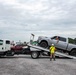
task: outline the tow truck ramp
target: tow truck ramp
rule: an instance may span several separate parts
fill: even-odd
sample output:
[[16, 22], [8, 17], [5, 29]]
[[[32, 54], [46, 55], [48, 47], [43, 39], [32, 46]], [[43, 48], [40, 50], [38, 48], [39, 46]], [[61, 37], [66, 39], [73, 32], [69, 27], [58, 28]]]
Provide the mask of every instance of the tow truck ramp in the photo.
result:
[[[31, 51], [43, 51], [50, 52], [49, 49], [47, 49], [42, 47], [29, 44], [27, 45], [29, 46]], [[74, 56], [68, 55], [64, 53], [58, 52], [57, 51], [55, 52], [57, 56], [61, 56], [70, 58], [75, 59], [76, 59], [76, 57]]]

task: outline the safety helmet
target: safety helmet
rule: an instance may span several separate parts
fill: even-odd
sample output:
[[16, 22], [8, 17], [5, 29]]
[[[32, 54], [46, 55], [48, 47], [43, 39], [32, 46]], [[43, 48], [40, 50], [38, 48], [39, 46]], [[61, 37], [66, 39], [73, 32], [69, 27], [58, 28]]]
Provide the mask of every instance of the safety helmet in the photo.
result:
[[51, 45], [54, 46], [54, 44]]

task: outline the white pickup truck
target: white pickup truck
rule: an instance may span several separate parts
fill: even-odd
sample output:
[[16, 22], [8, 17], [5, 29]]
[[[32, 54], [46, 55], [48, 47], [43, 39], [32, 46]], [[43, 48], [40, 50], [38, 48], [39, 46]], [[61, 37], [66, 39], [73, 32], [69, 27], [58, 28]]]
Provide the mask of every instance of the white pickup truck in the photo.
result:
[[[37, 41], [39, 46], [46, 48], [50, 48], [48, 47], [52, 45], [50, 44], [54, 44], [58, 51], [59, 50], [63, 52], [69, 52], [67, 53], [73, 56], [76, 56], [76, 45], [71, 43], [70, 44], [68, 38], [60, 37], [62, 36], [57, 36], [49, 37], [39, 36]], [[57, 39], [57, 37], [58, 37], [58, 38]]]

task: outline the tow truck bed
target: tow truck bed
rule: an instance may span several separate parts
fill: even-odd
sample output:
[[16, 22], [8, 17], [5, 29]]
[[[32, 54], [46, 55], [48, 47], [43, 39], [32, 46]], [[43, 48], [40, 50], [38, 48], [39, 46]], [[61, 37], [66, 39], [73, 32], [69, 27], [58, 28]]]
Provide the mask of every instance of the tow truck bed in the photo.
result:
[[[29, 44], [27, 45], [30, 47], [30, 51], [33, 53], [33, 51], [35, 56], [36, 54], [35, 53], [39, 54], [37, 53], [43, 51], [46, 52], [50, 52], [49, 49], [43, 48], [42, 47]], [[55, 52], [57, 56], [61, 56], [71, 58], [76, 59], [76, 57], [68, 55], [64, 53], [58, 52], [57, 51]], [[36, 57], [33, 57], [31, 54], [32, 58], [34, 58]], [[37, 55], [36, 59], [38, 57]]]

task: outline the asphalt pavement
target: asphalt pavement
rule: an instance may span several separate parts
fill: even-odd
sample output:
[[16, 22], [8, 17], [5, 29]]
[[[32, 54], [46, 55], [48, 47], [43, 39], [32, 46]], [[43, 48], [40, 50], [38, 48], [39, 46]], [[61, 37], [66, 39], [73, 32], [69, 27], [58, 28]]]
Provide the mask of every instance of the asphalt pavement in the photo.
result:
[[16, 55], [12, 57], [1, 57], [0, 60], [0, 75], [76, 75], [76, 60], [75, 59], [71, 59], [62, 57], [60, 58], [56, 57], [56, 61], [50, 61], [49, 57], [41, 57], [38, 59], [33, 59], [29, 56], [31, 55]]

